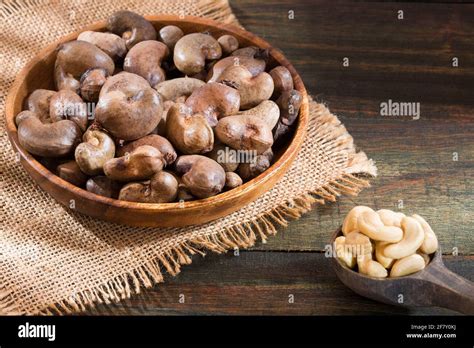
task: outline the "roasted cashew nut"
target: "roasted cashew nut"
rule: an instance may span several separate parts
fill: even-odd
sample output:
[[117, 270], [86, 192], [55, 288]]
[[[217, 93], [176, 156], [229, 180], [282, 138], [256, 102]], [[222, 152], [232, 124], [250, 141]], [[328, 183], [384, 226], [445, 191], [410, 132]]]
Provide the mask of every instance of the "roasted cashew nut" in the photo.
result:
[[117, 198], [119, 193], [120, 188], [120, 184], [118, 182], [114, 181], [109, 178], [105, 176], [98, 176], [89, 179], [86, 184], [86, 190], [95, 194], [106, 197], [113, 198]]
[[194, 33], [183, 36], [181, 39], [179, 39], [174, 48], [174, 64], [178, 70], [187, 75], [195, 75], [202, 71], [205, 67], [206, 60], [218, 59], [221, 57], [222, 53], [221, 47], [215, 38], [210, 35], [199, 33]]
[[301, 93], [297, 90], [293, 90], [287, 91], [283, 91], [280, 96], [276, 102], [280, 108], [281, 112], [281, 122], [290, 127], [296, 120], [298, 116], [299, 112], [303, 99]]
[[103, 69], [97, 68], [98, 69], [93, 68], [86, 71], [82, 76], [80, 82], [80, 92], [83, 99], [87, 101], [96, 102], [98, 101], [100, 92], [107, 79], [108, 75], [107, 71]]
[[168, 112], [166, 123], [166, 131], [167, 137], [174, 146], [184, 154], [200, 154], [208, 152], [212, 150], [214, 142], [214, 133], [203, 114], [193, 114], [191, 109], [185, 105], [180, 103], [175, 103]]
[[83, 142], [76, 147], [75, 156], [76, 161], [80, 169], [85, 173], [92, 176], [103, 173], [103, 167], [106, 162], [114, 157], [115, 153], [115, 145], [113, 140], [105, 132], [94, 129], [88, 129], [83, 136]]
[[155, 90], [151, 88], [146, 80], [137, 75], [126, 72], [123, 72], [108, 79], [102, 88], [95, 111], [95, 118], [98, 123], [117, 139], [128, 140], [134, 140], [149, 134], [156, 128], [160, 121], [163, 110], [161, 97]]
[[77, 161], [72, 160], [58, 165], [57, 170], [58, 176], [64, 180], [77, 186], [80, 187], [84, 185], [88, 179], [88, 178], [80, 169], [76, 162]]
[[21, 145], [29, 152], [35, 155], [47, 157], [58, 157], [66, 155], [72, 152], [75, 147], [80, 141], [82, 133], [78, 125], [74, 122], [70, 120], [61, 120], [57, 122], [49, 123], [43, 123], [32, 111], [23, 111], [17, 115], [16, 120], [18, 127], [18, 138]]
[[109, 75], [113, 74], [115, 67], [113, 60], [103, 51], [96, 46], [86, 41], [70, 41], [59, 46], [56, 59], [54, 70], [55, 83], [58, 90], [67, 89], [79, 93], [80, 85], [80, 80], [83, 74], [88, 70], [92, 68], [101, 68], [107, 71]]
[[106, 53], [111, 59], [115, 62], [119, 61], [125, 57], [127, 50], [126, 44], [124, 39], [119, 36], [112, 33], [97, 32], [91, 31], [85, 31], [78, 35], [77, 40], [86, 41], [96, 46]]
[[253, 115], [265, 121], [270, 129], [273, 129], [277, 125], [280, 115], [280, 110], [277, 104], [270, 100], [265, 100], [258, 105], [253, 108], [238, 113], [235, 115]]
[[140, 146], [147, 145], [152, 146], [159, 150], [163, 156], [167, 166], [172, 164], [177, 158], [177, 154], [171, 143], [165, 138], [159, 135], [151, 134], [144, 137], [128, 143], [121, 147], [117, 149], [117, 157], [124, 156], [127, 152], [130, 153]]
[[250, 115], [238, 115], [234, 116], [230, 116], [220, 119], [215, 129], [216, 137], [223, 143], [237, 150], [253, 150], [260, 154], [268, 150], [273, 144], [273, 137], [271, 129], [265, 121], [256, 116]]
[[51, 98], [50, 103], [50, 110], [49, 114], [52, 121], [55, 122], [66, 119], [70, 120], [74, 122], [79, 126], [82, 131], [85, 131], [88, 122], [87, 105], [83, 101], [79, 95], [74, 92], [70, 90], [60, 90]]
[[404, 217], [402, 220], [402, 226], [404, 233], [403, 238], [397, 243], [388, 245], [383, 248], [382, 253], [385, 257], [396, 259], [400, 259], [415, 253], [422, 244], [424, 240], [424, 232], [421, 225], [415, 218], [409, 217]]
[[130, 49], [139, 42], [147, 40], [156, 40], [156, 31], [152, 24], [143, 17], [131, 11], [122, 10], [114, 13], [107, 19], [107, 29], [113, 33], [122, 37], [125, 41], [126, 47]]
[[273, 153], [270, 147], [268, 150], [252, 159], [251, 161], [247, 161], [240, 164], [238, 168], [238, 172], [241, 178], [245, 180], [249, 180], [259, 175], [269, 168], [273, 157]]
[[422, 256], [417, 254], [413, 254], [402, 258], [396, 261], [393, 265], [390, 272], [390, 277], [399, 277], [408, 275], [419, 271], [425, 268], [425, 261]]
[[37, 89], [30, 94], [26, 102], [26, 106], [28, 110], [33, 112], [43, 123], [51, 123], [50, 114], [50, 104], [51, 98], [58, 92], [44, 89]]
[[274, 90], [273, 97], [278, 97], [284, 92], [290, 91], [294, 89], [294, 85], [292, 76], [290, 72], [286, 67], [282, 66], [278, 66], [273, 68], [269, 73], [273, 80], [274, 84]]
[[147, 203], [165, 203], [172, 202], [176, 199], [178, 190], [178, 182], [174, 175], [165, 171], [160, 171], [152, 176], [149, 181], [133, 183], [128, 183], [120, 190], [119, 199], [127, 201]]
[[206, 83], [198, 79], [187, 77], [182, 78], [177, 78], [165, 81], [162, 82], [155, 86], [156, 91], [162, 96], [164, 101], [172, 101], [176, 102], [178, 98], [184, 97], [188, 97], [197, 89], [205, 85]]
[[213, 196], [221, 192], [225, 184], [225, 173], [222, 167], [218, 163], [207, 157], [199, 155], [185, 155], [179, 157], [176, 161], [176, 170], [179, 175], [182, 175], [181, 179], [183, 184], [191, 193], [193, 195], [199, 198], [205, 198]]
[[124, 61], [123, 67], [125, 71], [136, 74], [146, 79], [153, 88], [165, 80], [165, 72], [161, 67], [162, 61], [169, 55], [169, 48], [164, 44], [158, 41], [146, 40], [138, 43], [131, 48], [127, 54]]
[[238, 91], [233, 88], [217, 83], [207, 83], [193, 91], [193, 92], [186, 101], [185, 104], [191, 108], [194, 114], [195, 113], [203, 114], [208, 121], [210, 126], [212, 127], [216, 126], [218, 120], [226, 116], [235, 114], [239, 111], [240, 105], [240, 96]]
[[217, 80], [217, 81], [237, 89], [240, 95], [240, 107], [243, 109], [248, 109], [256, 106], [265, 100], [268, 100], [272, 95], [274, 88], [273, 79], [268, 73], [263, 72], [254, 77], [252, 75], [248, 69], [240, 65], [238, 66], [230, 66], [224, 70]]
[[226, 34], [219, 37], [217, 40], [221, 47], [223, 54], [228, 55], [230, 54], [239, 48], [239, 43], [237, 39], [232, 35], [230, 35]]
[[242, 56], [230, 56], [217, 61], [210, 69], [207, 78], [207, 82], [216, 82], [223, 72], [230, 66], [238, 66], [240, 65], [246, 68], [251, 74], [254, 77], [265, 71], [266, 65], [265, 60], [261, 59], [257, 59], [252, 57]]
[[237, 173], [231, 172], [226, 172], [225, 175], [225, 188], [228, 189], [232, 189], [242, 185], [243, 184], [243, 180], [242, 179]]
[[155, 173], [156, 173], [162, 170], [164, 166], [164, 160], [160, 151], [151, 146], [144, 145], [137, 148], [132, 152], [121, 157], [110, 159], [104, 164], [103, 169], [106, 176], [115, 181], [126, 182], [150, 179]]
[[183, 31], [178, 27], [173, 25], [169, 25], [160, 29], [159, 34], [159, 38], [169, 49], [171, 51], [173, 50], [176, 44], [184, 35]]

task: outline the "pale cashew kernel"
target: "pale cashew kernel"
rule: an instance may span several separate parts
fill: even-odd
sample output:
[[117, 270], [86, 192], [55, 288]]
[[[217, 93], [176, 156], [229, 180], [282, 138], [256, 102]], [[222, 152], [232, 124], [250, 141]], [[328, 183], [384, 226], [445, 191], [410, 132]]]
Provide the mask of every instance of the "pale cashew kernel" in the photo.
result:
[[392, 267], [390, 274], [390, 277], [399, 277], [408, 275], [419, 271], [425, 268], [425, 261], [421, 255], [415, 254], [407, 256], [396, 261]]
[[354, 231], [346, 235], [345, 241], [345, 245], [349, 248], [351, 252], [354, 256], [367, 255], [372, 255], [372, 244], [369, 238], [358, 231]]
[[342, 227], [342, 231], [344, 235], [346, 235], [351, 232], [357, 230], [358, 230], [358, 226], [357, 221], [359, 216], [362, 212], [369, 211], [373, 211], [372, 209], [366, 206], [357, 206], [353, 208], [352, 208], [344, 220]]
[[343, 236], [340, 236], [335, 239], [334, 246], [337, 258], [344, 264], [348, 267], [352, 269], [354, 268], [356, 263], [356, 259], [354, 255], [350, 252], [349, 248], [347, 248], [345, 244], [345, 239], [347, 239]]
[[415, 253], [422, 244], [424, 239], [424, 233], [422, 228], [419, 222], [415, 219], [411, 217], [404, 217], [402, 220], [402, 226], [404, 233], [402, 240], [397, 243], [390, 244], [383, 248], [382, 253], [385, 257], [397, 259], [400, 259]]
[[391, 210], [385, 209], [381, 209], [377, 211], [377, 212], [381, 220], [384, 224], [386, 226], [390, 226], [401, 227], [401, 221], [405, 214], [399, 212], [395, 212]]
[[366, 275], [377, 278], [386, 278], [388, 274], [387, 270], [378, 262], [373, 260], [371, 254], [367, 255], [361, 255], [357, 257], [357, 261], [359, 272]]
[[394, 259], [385, 257], [382, 253], [383, 248], [390, 243], [384, 242], [377, 242], [375, 248], [375, 257], [378, 262], [387, 269], [388, 269], [392, 266], [395, 261]]
[[435, 252], [438, 248], [438, 240], [435, 234], [430, 226], [426, 221], [425, 219], [420, 216], [416, 214], [412, 215], [412, 217], [416, 219], [420, 224], [424, 232], [424, 240], [420, 248], [421, 251], [426, 254], [431, 254]]
[[360, 214], [358, 221], [358, 226], [360, 231], [372, 239], [376, 241], [381, 241], [393, 243], [399, 242], [403, 237], [403, 232], [400, 228], [393, 226], [385, 226], [377, 213], [372, 211], [368, 211]]

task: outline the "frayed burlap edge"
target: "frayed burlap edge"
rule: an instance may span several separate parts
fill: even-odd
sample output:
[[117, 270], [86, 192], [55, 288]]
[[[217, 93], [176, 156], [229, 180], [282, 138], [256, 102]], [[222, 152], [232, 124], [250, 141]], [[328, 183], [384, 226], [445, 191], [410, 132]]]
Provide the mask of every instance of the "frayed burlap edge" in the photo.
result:
[[[376, 176], [376, 168], [372, 160], [367, 158], [364, 152], [355, 152], [353, 139], [335, 115], [331, 114], [324, 105], [310, 101], [310, 118], [308, 130], [308, 136], [315, 133], [325, 138], [324, 146], [338, 152], [347, 152], [349, 165], [344, 172], [335, 180], [331, 181], [319, 188], [299, 196], [272, 210], [212, 235], [183, 242], [130, 272], [122, 274], [95, 288], [82, 291], [57, 303], [52, 304], [43, 310], [34, 314], [47, 315], [58, 315], [77, 313], [93, 308], [97, 304], [108, 304], [129, 298], [134, 294], [140, 293], [141, 288], [149, 288], [164, 281], [162, 268], [173, 277], [180, 272], [181, 266], [191, 264], [191, 256], [198, 254], [204, 256], [207, 251], [218, 253], [223, 253], [229, 250], [253, 247], [259, 238], [264, 244], [268, 237], [277, 233], [277, 227], [286, 227], [289, 221], [300, 218], [302, 214], [311, 210], [314, 204], [323, 204], [336, 201], [336, 197], [342, 194], [357, 195], [362, 189], [370, 186], [369, 181], [355, 174], [354, 170], [358, 171], [363, 168], [368, 175]], [[19, 314], [11, 295], [4, 290], [0, 290], [0, 314]]]

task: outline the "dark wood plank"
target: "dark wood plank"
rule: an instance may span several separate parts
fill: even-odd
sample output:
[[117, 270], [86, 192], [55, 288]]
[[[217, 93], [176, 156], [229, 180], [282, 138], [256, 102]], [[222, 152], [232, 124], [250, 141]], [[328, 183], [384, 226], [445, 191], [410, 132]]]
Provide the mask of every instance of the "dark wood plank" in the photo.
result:
[[[326, 258], [323, 253], [309, 252], [290, 253], [280, 252], [242, 252], [239, 257], [231, 253], [224, 255], [209, 255], [204, 258], [195, 257], [192, 265], [185, 267], [182, 273], [175, 277], [166, 277], [165, 283], [158, 285], [116, 305], [108, 306], [100, 305], [86, 314], [95, 315], [114, 315], [127, 314], [131, 315], [224, 314], [272, 315], [278, 314], [307, 315], [415, 314], [456, 314], [455, 312], [438, 308], [423, 308], [409, 309], [381, 304], [364, 298], [354, 293], [343, 285], [336, 277], [330, 265], [330, 259]], [[445, 262], [450, 269], [474, 281], [474, 257], [446, 257]], [[294, 295], [294, 303], [289, 303], [290, 295]], [[180, 298], [184, 294], [184, 303], [180, 303]]]
[[[474, 183], [474, 129], [472, 87], [474, 80], [474, 23], [471, 19], [474, 14], [474, 5], [406, 3], [338, 3], [337, 7], [326, 1], [266, 1], [265, 11], [261, 11], [261, 4], [250, 0], [232, 1], [233, 9], [244, 26], [279, 47], [293, 63], [302, 76], [308, 89], [318, 101], [326, 103], [334, 113], [338, 114], [354, 138], [356, 144], [378, 163], [379, 177], [372, 181], [373, 186], [356, 198], [343, 197], [335, 204], [319, 207], [298, 221], [292, 222], [288, 228], [264, 245], [256, 246], [260, 250], [321, 250], [350, 208], [356, 204], [364, 204], [380, 208], [397, 208], [399, 200], [403, 200], [404, 212], [422, 214], [432, 224], [439, 237], [444, 252], [452, 252], [454, 247], [464, 254], [474, 254], [473, 234], [474, 230], [474, 196], [472, 188]], [[406, 118], [380, 117], [380, 103], [388, 100], [421, 103], [421, 118], [417, 121]], [[460, 67], [452, 67], [451, 60], [454, 56], [459, 57]], [[342, 57], [350, 57], [350, 67], [342, 67]], [[404, 10], [404, 20], [397, 20], [398, 9]], [[294, 10], [295, 19], [289, 21], [287, 13]], [[458, 155], [458, 161], [452, 161], [455, 151]]]

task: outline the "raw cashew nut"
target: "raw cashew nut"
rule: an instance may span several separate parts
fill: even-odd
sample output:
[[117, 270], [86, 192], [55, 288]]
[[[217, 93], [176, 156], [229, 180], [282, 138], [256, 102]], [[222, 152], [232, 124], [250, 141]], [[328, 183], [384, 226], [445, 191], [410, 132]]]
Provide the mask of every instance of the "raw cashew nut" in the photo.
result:
[[76, 161], [80, 169], [85, 173], [89, 175], [97, 175], [102, 173], [104, 164], [110, 159], [114, 158], [115, 152], [115, 145], [113, 140], [105, 133], [99, 130], [93, 129], [88, 129], [83, 136], [83, 142], [76, 147], [75, 156]]
[[212, 159], [221, 165], [226, 172], [234, 172], [238, 168], [239, 164], [239, 157], [237, 153], [229, 147], [219, 142], [215, 142], [213, 149], [205, 154], [208, 157]]
[[96, 102], [98, 101], [100, 92], [107, 79], [108, 75], [106, 70], [100, 68], [96, 69], [90, 69], [85, 72], [82, 76], [80, 82], [80, 92], [83, 99], [87, 101]]
[[264, 49], [254, 46], [249, 46], [247, 47], [241, 48], [236, 50], [231, 54], [232, 56], [245, 57], [249, 57], [262, 60], [267, 61], [269, 57], [269, 49]]
[[424, 239], [422, 244], [420, 248], [421, 252], [425, 253], [426, 254], [431, 254], [435, 252], [438, 248], [438, 240], [435, 234], [428, 223], [427, 223], [425, 219], [420, 216], [416, 214], [412, 215], [412, 217], [416, 219], [420, 224], [424, 232]]
[[346, 247], [345, 243], [345, 239], [346, 239], [344, 236], [340, 236], [335, 239], [334, 244], [334, 249], [336, 253], [336, 257], [344, 264], [351, 269], [355, 268], [356, 262], [356, 257], [352, 254], [350, 249]]
[[120, 184], [116, 182], [105, 176], [98, 176], [89, 179], [86, 184], [86, 190], [95, 194], [106, 197], [113, 198], [117, 198], [120, 190]]
[[50, 109], [50, 104], [51, 98], [58, 92], [44, 89], [37, 89], [30, 94], [26, 102], [26, 106], [28, 110], [33, 112], [43, 123], [50, 123], [51, 121], [49, 113]]
[[18, 127], [18, 138], [21, 145], [29, 152], [35, 155], [47, 157], [59, 157], [70, 153], [80, 141], [82, 133], [78, 125], [74, 122], [70, 120], [63, 120], [51, 123], [43, 123], [32, 111], [23, 111], [17, 115], [16, 120]]
[[230, 54], [239, 48], [239, 43], [237, 39], [232, 35], [227, 35], [227, 34], [219, 37], [217, 40], [221, 47], [222, 51], [225, 55], [229, 55]]
[[381, 209], [377, 211], [377, 213], [384, 224], [386, 226], [390, 226], [401, 227], [401, 221], [404, 216], [405, 218], [405, 214], [399, 212], [395, 212], [391, 210], [385, 209]]
[[384, 267], [387, 269], [391, 267], [395, 261], [394, 259], [388, 258], [383, 255], [383, 248], [390, 243], [385, 242], [377, 242], [375, 248], [375, 257], [378, 262]]
[[428, 265], [430, 261], [430, 256], [426, 254], [419, 251], [417, 251], [417, 254], [421, 256], [424, 260], [425, 261], [425, 265]]
[[273, 152], [272, 152], [271, 148], [266, 151], [260, 155], [256, 156], [253, 160], [241, 163], [238, 168], [238, 172], [242, 179], [249, 180], [261, 174], [270, 167], [273, 156]]
[[176, 152], [171, 143], [165, 138], [159, 135], [151, 134], [144, 137], [128, 143], [121, 147], [117, 149], [117, 157], [124, 156], [127, 152], [130, 153], [140, 146], [147, 145], [152, 146], [159, 150], [163, 156], [167, 166], [172, 164], [176, 160], [177, 156]]
[[294, 89], [294, 85], [292, 76], [290, 72], [286, 67], [282, 66], [278, 66], [274, 68], [269, 72], [273, 80], [274, 84], [274, 92], [273, 97], [280, 97], [281, 93], [286, 91], [290, 91]]
[[166, 45], [158, 41], [148, 40], [140, 42], [133, 46], [127, 54], [124, 61], [123, 67], [125, 71], [136, 74], [146, 79], [154, 89], [161, 81], [162, 83], [165, 79], [165, 72], [161, 67], [162, 61], [169, 55], [169, 50]]
[[401, 241], [403, 237], [403, 232], [400, 228], [393, 226], [385, 226], [377, 213], [373, 211], [367, 211], [360, 214], [358, 218], [358, 226], [360, 231], [372, 239], [376, 241], [380, 241], [394, 243]]
[[390, 277], [399, 277], [408, 275], [419, 271], [425, 268], [425, 261], [422, 256], [417, 254], [413, 254], [402, 258], [398, 260], [394, 263], [390, 272]]
[[358, 231], [359, 229], [357, 221], [361, 213], [368, 211], [372, 212], [374, 211], [370, 208], [366, 206], [357, 206], [353, 208], [352, 208], [350, 212], [348, 213], [343, 222], [342, 229], [343, 234], [346, 235], [351, 232], [354, 231]]
[[281, 112], [281, 122], [289, 126], [290, 126], [296, 121], [303, 99], [302, 94], [298, 91], [293, 89], [289, 91], [283, 91], [279, 97], [276, 102], [280, 108]]
[[192, 109], [183, 104], [177, 103], [171, 107], [167, 114], [166, 129], [167, 137], [174, 146], [183, 153], [188, 154], [199, 154], [208, 152], [213, 148], [214, 140], [214, 134], [212, 129], [209, 125], [204, 115], [198, 114], [192, 114]]
[[230, 66], [238, 66], [240, 65], [246, 68], [251, 74], [254, 77], [265, 71], [266, 65], [265, 60], [246, 56], [231, 56], [218, 60], [210, 69], [207, 78], [207, 82], [216, 82], [222, 73]]
[[120, 36], [125, 40], [126, 47], [130, 49], [139, 42], [147, 40], [156, 40], [156, 32], [152, 24], [143, 17], [131, 11], [122, 10], [114, 13], [107, 19], [107, 29], [111, 32]]
[[402, 240], [397, 243], [388, 245], [383, 248], [382, 253], [385, 257], [396, 259], [400, 259], [415, 253], [422, 244], [424, 239], [424, 232], [421, 225], [415, 218], [409, 217], [404, 217], [402, 220], [402, 226], [404, 233]]
[[194, 114], [195, 113], [203, 114], [208, 121], [211, 127], [213, 127], [217, 125], [218, 120], [225, 116], [232, 115], [238, 112], [240, 107], [240, 96], [238, 91], [233, 88], [217, 83], [207, 83], [193, 91], [193, 92], [186, 101], [185, 104], [191, 108]]
[[234, 116], [230, 116], [220, 119], [215, 129], [216, 137], [223, 143], [237, 150], [253, 150], [260, 154], [269, 149], [273, 144], [273, 137], [271, 129], [266, 122], [256, 116], [250, 115], [238, 115]]
[[172, 101], [176, 102], [178, 98], [183, 97], [188, 97], [197, 89], [205, 85], [205, 82], [198, 79], [187, 77], [182, 78], [177, 78], [165, 81], [162, 82], [155, 86], [155, 90], [162, 95], [164, 101]]
[[88, 42], [76, 40], [62, 44], [58, 49], [54, 70], [55, 83], [58, 90], [67, 89], [78, 93], [80, 88], [80, 78], [86, 71], [92, 68], [101, 68], [106, 70], [109, 75], [113, 74], [115, 67], [113, 60], [103, 51], [96, 46]]
[[174, 175], [165, 171], [160, 171], [152, 176], [149, 181], [127, 184], [120, 190], [119, 199], [127, 201], [149, 203], [165, 203], [172, 202], [177, 198], [178, 182]]
[[82, 131], [85, 131], [88, 121], [87, 109], [87, 105], [83, 101], [79, 95], [74, 92], [70, 90], [60, 90], [51, 98], [50, 103], [50, 110], [49, 114], [52, 121], [55, 122], [66, 119], [68, 119], [74, 122], [79, 126]]
[[173, 50], [176, 44], [184, 35], [183, 31], [178, 27], [173, 25], [169, 25], [160, 29], [159, 34], [159, 38], [169, 49], [171, 51]]
[[58, 176], [64, 180], [69, 182], [75, 185], [80, 187], [84, 185], [88, 179], [88, 178], [80, 169], [76, 162], [73, 160], [58, 165], [57, 170]]
[[160, 151], [151, 146], [144, 145], [137, 148], [129, 154], [128, 153], [122, 157], [110, 159], [104, 164], [103, 169], [106, 176], [113, 180], [124, 182], [143, 180], [148, 179], [156, 173], [162, 170], [164, 166], [164, 160]]
[[97, 32], [91, 31], [85, 31], [78, 35], [77, 40], [86, 41], [96, 46], [106, 53], [110, 58], [116, 62], [124, 58], [126, 54], [127, 50], [126, 44], [124, 39], [119, 36], [112, 33]]
[[361, 273], [372, 277], [379, 278], [386, 278], [388, 274], [387, 270], [378, 262], [373, 260], [371, 255], [362, 255], [357, 257], [357, 261], [359, 273]]
[[280, 111], [278, 105], [274, 102], [270, 100], [265, 100], [255, 107], [242, 112], [237, 113], [236, 115], [253, 115], [258, 117], [265, 121], [272, 130], [277, 124], [280, 116]]
[[263, 72], [254, 77], [252, 75], [247, 68], [240, 66], [236, 66], [232, 65], [225, 69], [219, 77], [217, 81], [237, 89], [240, 95], [240, 107], [243, 109], [248, 109], [256, 106], [265, 100], [268, 100], [272, 95], [274, 88], [273, 79], [268, 73]]
[[220, 58], [222, 54], [221, 46], [219, 44], [216, 39], [209, 35], [201, 33], [193, 33], [184, 36], [180, 39], [179, 39], [174, 48], [174, 55], [173, 59], [175, 65], [178, 70], [187, 75], [195, 75], [202, 71], [205, 67], [206, 59], [211, 60]]
[[237, 174], [233, 172], [226, 172], [225, 175], [225, 188], [228, 189], [232, 189], [242, 185], [243, 183], [243, 181], [241, 177]]
[[156, 128], [160, 121], [163, 110], [161, 97], [156, 91], [149, 86], [148, 82], [141, 77], [127, 72], [123, 72], [108, 79], [102, 88], [95, 111], [95, 118], [98, 123], [115, 137], [119, 139], [128, 140], [134, 140], [149, 134]]
[[213, 196], [221, 192], [225, 184], [225, 173], [222, 167], [218, 163], [207, 157], [199, 155], [185, 155], [179, 157], [176, 161], [176, 170], [179, 175], [182, 175], [181, 179], [186, 188], [191, 192], [191, 194], [199, 198], [205, 198]]

